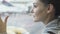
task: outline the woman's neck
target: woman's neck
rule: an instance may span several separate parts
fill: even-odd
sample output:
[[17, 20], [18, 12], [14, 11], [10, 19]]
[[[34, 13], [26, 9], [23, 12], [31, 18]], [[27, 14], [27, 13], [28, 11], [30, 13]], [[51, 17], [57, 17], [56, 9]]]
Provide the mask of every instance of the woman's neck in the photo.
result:
[[51, 15], [48, 15], [44, 22], [45, 26], [46, 25], [53, 20], [54, 20], [54, 15], [50, 14]]

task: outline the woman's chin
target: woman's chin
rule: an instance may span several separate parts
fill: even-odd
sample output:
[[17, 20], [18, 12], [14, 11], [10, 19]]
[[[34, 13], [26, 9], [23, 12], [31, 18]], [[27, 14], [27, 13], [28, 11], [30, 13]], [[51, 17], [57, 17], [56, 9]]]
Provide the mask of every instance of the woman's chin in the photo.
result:
[[35, 22], [39, 22], [41, 20], [37, 17], [33, 17], [33, 21]]
[[34, 22], [39, 22], [39, 19], [33, 19]]

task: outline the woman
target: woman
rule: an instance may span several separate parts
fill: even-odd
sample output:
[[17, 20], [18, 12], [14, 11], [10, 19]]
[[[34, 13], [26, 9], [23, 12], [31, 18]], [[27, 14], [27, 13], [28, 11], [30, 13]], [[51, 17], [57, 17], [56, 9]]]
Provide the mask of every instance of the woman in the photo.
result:
[[[53, 34], [57, 34], [58, 30], [55, 30], [59, 27], [60, 27], [58, 21], [59, 21], [58, 17], [60, 14], [59, 10], [60, 12], [60, 0], [34, 0], [33, 3], [34, 1], [33, 6], [34, 6], [32, 12], [33, 10], [33, 15], [35, 23], [36, 22], [40, 21], [38, 22], [42, 21], [45, 25], [46, 30], [45, 33], [47, 30], [48, 33]], [[57, 28], [57, 26], [58, 26], [58, 27]], [[59, 29], [60, 29], [60, 28], [59, 28]]]
[[0, 14], [0, 34], [8, 34], [6, 32], [6, 28], [7, 20], [9, 16], [6, 16], [4, 23], [2, 19]]
[[58, 17], [60, 14], [59, 10], [60, 12], [60, 0], [33, 0], [33, 10], [32, 8], [33, 19], [35, 23], [29, 22], [31, 23], [26, 24], [25, 23], [22, 27], [26, 29], [30, 34], [58, 34], [59, 31], [57, 30], [60, 29], [59, 26], [60, 28], [59, 24], [59, 20]]

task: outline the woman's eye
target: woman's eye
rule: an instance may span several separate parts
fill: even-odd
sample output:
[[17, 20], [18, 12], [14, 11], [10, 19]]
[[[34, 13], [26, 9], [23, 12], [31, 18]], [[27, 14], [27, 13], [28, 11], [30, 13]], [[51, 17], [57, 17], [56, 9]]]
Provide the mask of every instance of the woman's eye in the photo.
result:
[[36, 8], [38, 6], [34, 5], [32, 5]]

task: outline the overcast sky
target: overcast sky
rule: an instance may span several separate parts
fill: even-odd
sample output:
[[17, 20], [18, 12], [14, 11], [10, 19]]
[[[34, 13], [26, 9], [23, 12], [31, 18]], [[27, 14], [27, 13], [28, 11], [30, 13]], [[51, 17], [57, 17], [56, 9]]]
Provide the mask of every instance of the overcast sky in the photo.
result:
[[[15, 11], [16, 13], [16, 11], [19, 12], [23, 11], [24, 10], [28, 10], [28, 7], [26, 5], [22, 4], [15, 4], [11, 3], [13, 6], [14, 4], [14, 7], [10, 7], [3, 5], [5, 4], [0, 4], [0, 12], [4, 12], [11, 11]], [[8, 2], [14, 1], [12, 2], [17, 1], [18, 2], [19, 1], [25, 2], [24, 1], [28, 2], [32, 0], [5, 0]], [[0, 0], [1, 3], [2, 0]]]

